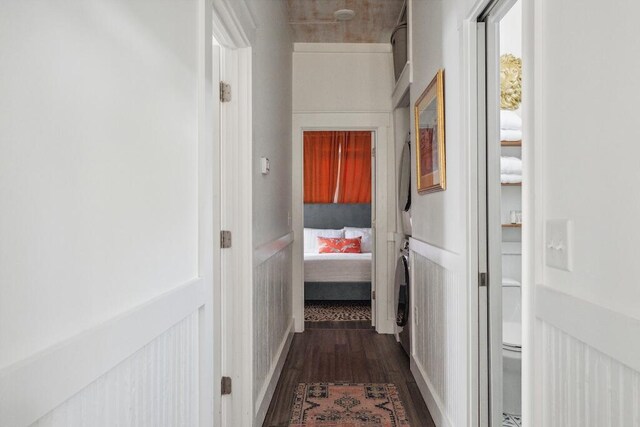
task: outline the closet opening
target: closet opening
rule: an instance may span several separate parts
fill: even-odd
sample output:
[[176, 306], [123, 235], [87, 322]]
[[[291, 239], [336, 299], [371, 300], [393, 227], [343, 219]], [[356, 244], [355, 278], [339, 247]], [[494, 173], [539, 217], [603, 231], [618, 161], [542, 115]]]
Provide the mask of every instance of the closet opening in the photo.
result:
[[303, 132], [303, 233], [304, 323], [305, 328], [330, 328], [367, 329], [372, 327], [374, 319], [375, 277], [375, 229], [374, 225], [375, 181], [375, 168], [373, 160], [374, 132], [367, 130], [312, 130]]
[[490, 3], [478, 21], [478, 69], [481, 70], [478, 84], [479, 130], [478, 135], [479, 183], [479, 261], [480, 275], [486, 278], [480, 285], [479, 297], [481, 366], [485, 363], [489, 375], [485, 378], [486, 414], [480, 425], [518, 427], [522, 426], [522, 335], [522, 271], [523, 259], [522, 230], [527, 218], [523, 215], [523, 147], [528, 142], [523, 139], [522, 100], [527, 95], [522, 93], [522, 10], [520, 0], [500, 0]]

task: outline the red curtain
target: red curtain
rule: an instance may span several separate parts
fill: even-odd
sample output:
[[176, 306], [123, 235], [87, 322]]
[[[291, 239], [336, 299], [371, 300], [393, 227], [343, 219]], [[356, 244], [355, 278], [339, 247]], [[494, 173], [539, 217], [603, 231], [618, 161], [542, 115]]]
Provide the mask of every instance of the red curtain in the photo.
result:
[[338, 135], [334, 132], [324, 131], [304, 132], [304, 203], [330, 203], [334, 202], [335, 192], [337, 184], [340, 149], [341, 144]]
[[304, 133], [304, 203], [371, 203], [371, 132], [367, 131], [310, 131]]
[[339, 182], [337, 203], [371, 203], [371, 164], [372, 160], [371, 151], [371, 132], [367, 131], [355, 131], [353, 132], [344, 132], [344, 136], [341, 157], [341, 165], [339, 173]]

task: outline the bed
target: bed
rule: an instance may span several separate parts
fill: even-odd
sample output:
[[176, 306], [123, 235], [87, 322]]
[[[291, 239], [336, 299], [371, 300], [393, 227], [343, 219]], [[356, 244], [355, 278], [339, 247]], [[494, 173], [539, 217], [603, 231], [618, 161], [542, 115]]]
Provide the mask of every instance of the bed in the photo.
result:
[[[304, 266], [305, 300], [371, 300], [372, 263], [371, 212], [371, 204], [305, 204], [304, 209]], [[362, 237], [362, 253], [318, 253], [316, 237]]]
[[304, 277], [305, 282], [371, 282], [371, 271], [372, 253], [363, 253], [352, 254], [336, 253], [323, 254], [315, 253], [305, 253], [304, 258], [304, 264], [305, 268]]

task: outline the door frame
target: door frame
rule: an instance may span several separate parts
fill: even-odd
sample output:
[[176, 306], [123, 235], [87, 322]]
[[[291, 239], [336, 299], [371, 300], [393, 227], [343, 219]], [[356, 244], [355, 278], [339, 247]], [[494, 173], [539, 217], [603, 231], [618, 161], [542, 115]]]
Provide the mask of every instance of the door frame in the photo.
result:
[[[495, 48], [499, 49], [499, 23], [508, 10], [518, 1], [523, 2], [523, 54], [529, 60], [528, 40], [533, 40], [525, 36], [528, 30], [533, 36], [533, 28], [526, 25], [526, 14], [527, 0], [479, 0], [470, 11], [463, 24], [464, 39], [463, 52], [466, 92], [469, 108], [466, 112], [466, 116], [469, 156], [469, 241], [470, 325], [470, 400], [469, 405], [472, 425], [487, 426], [501, 426], [502, 386], [502, 318], [501, 312], [502, 284], [490, 278], [502, 277], [500, 257], [489, 258], [489, 253], [501, 253], [500, 239], [495, 236], [501, 236], [500, 209], [491, 209], [500, 191], [496, 167], [487, 168], [487, 162], [495, 166], [499, 159], [499, 151], [488, 152], [487, 141], [499, 138], [499, 116], [496, 109], [487, 109], [487, 101], [500, 106], [496, 95], [499, 91], [498, 62], [487, 64], [487, 58], [495, 55]], [[530, 328], [529, 315], [529, 302], [531, 297], [526, 291], [527, 241], [528, 230], [534, 226], [523, 224], [523, 251], [522, 316], [523, 340], [522, 391], [523, 419], [528, 419], [531, 397], [528, 387], [530, 375], [528, 370], [529, 350], [527, 332]], [[523, 185], [523, 216], [531, 217], [526, 201], [531, 193], [531, 187]], [[532, 105], [532, 93], [522, 102], [523, 116], [529, 121], [528, 105]], [[480, 276], [483, 272], [488, 274], [488, 286], [480, 286]], [[526, 154], [523, 146], [523, 161], [529, 169], [533, 161], [525, 159]], [[496, 79], [488, 79], [488, 75], [495, 75]], [[490, 310], [492, 306], [501, 309]]]
[[[371, 326], [375, 328], [376, 324], [376, 312], [377, 314], [376, 299], [372, 298], [375, 294], [377, 284], [376, 277], [377, 248], [376, 243], [378, 239], [375, 225], [376, 217], [376, 163], [375, 156], [377, 136], [375, 129], [358, 128], [342, 127], [338, 128], [334, 127], [327, 127], [317, 128], [302, 128], [300, 144], [302, 155], [301, 163], [304, 165], [304, 136], [305, 132], [323, 131], [342, 131], [346, 132], [351, 131], [369, 131], [371, 134], [370, 147], [371, 151], [370, 155], [371, 169], [371, 210], [370, 219], [372, 231], [373, 247], [371, 269], [371, 304]], [[304, 282], [304, 248], [303, 250], [303, 261], [301, 270], [303, 279], [301, 291], [302, 299], [302, 320], [304, 317], [304, 299], [305, 295]], [[302, 213], [303, 230], [304, 230], [304, 199], [301, 205], [295, 210], [296, 214], [300, 212]], [[293, 179], [296, 181], [302, 181], [301, 185], [304, 190], [304, 171], [302, 168], [302, 172]], [[299, 234], [302, 247], [304, 247], [304, 231]], [[304, 192], [302, 196], [304, 198]]]
[[[220, 230], [232, 231], [232, 248], [219, 250], [221, 286], [219, 297], [221, 308], [220, 324], [219, 371], [218, 382], [223, 375], [232, 378], [232, 394], [221, 396], [216, 386], [219, 382], [214, 383], [215, 393], [220, 402], [220, 426], [253, 425], [253, 334], [252, 330], [253, 314], [253, 269], [246, 266], [253, 266], [252, 223], [252, 131], [252, 55], [251, 44], [256, 25], [245, 2], [228, 0], [213, 0], [213, 35], [220, 45], [221, 56], [220, 67], [220, 81], [231, 84], [231, 102], [220, 102], [220, 162], [219, 166], [220, 192]], [[215, 91], [219, 91], [219, 81], [212, 81]]]
[[305, 131], [332, 130], [365, 130], [373, 132], [372, 147], [377, 150], [371, 170], [375, 170], [375, 193], [372, 197], [372, 227], [374, 231], [375, 243], [372, 289], [376, 289], [376, 294], [373, 324], [377, 332], [390, 334], [394, 333], [393, 299], [392, 288], [389, 284], [390, 274], [396, 264], [390, 267], [391, 254], [395, 254], [395, 237], [390, 240], [389, 235], [396, 227], [388, 227], [387, 179], [390, 161], [394, 162], [395, 154], [388, 151], [396, 149], [394, 145], [389, 146], [391, 126], [391, 117], [389, 113], [294, 113], [292, 129], [292, 168], [293, 172], [292, 195], [292, 228], [294, 232], [293, 253], [293, 279], [292, 310], [295, 322], [295, 332], [304, 332], [304, 274], [303, 241], [304, 230], [303, 219], [303, 135]]

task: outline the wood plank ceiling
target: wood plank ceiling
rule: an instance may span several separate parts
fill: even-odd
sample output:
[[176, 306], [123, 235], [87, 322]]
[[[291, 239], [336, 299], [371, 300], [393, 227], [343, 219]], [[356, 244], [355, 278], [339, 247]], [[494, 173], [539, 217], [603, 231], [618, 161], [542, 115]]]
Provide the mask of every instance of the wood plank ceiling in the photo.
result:
[[[288, 5], [289, 21], [293, 31], [295, 42], [320, 43], [388, 43], [392, 32], [396, 25], [404, 0], [287, 0]], [[340, 9], [350, 9], [355, 11], [355, 17], [349, 21], [340, 22], [335, 19], [334, 12]]]

